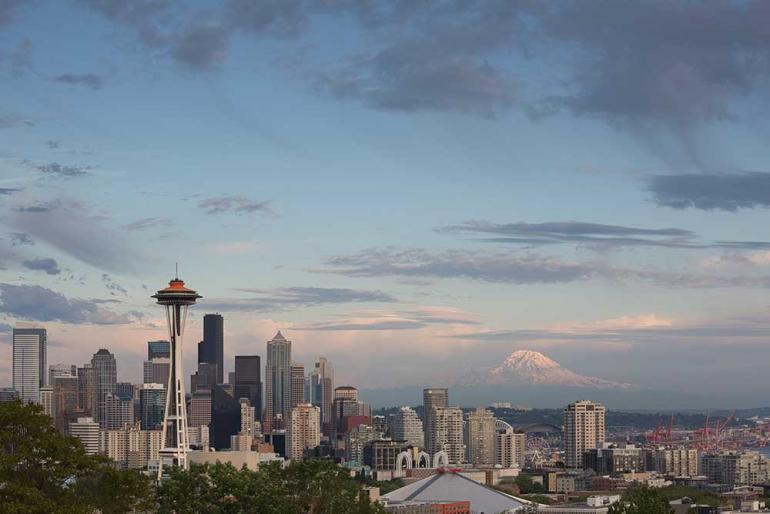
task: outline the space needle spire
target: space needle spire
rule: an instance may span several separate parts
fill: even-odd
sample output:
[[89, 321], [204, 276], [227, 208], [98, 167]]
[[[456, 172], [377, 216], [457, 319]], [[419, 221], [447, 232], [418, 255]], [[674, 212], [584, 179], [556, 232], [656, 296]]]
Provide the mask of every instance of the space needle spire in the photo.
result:
[[165, 306], [170, 345], [170, 367], [166, 398], [164, 420], [162, 426], [162, 446], [159, 452], [158, 479], [162, 479], [164, 467], [175, 466], [188, 469], [187, 453], [189, 448], [187, 428], [186, 398], [185, 394], [182, 352], [182, 346], [188, 307], [195, 304], [200, 297], [197, 292], [186, 287], [184, 281], [178, 278], [178, 267], [177, 272], [167, 288], [160, 290], [153, 296], [159, 304]]

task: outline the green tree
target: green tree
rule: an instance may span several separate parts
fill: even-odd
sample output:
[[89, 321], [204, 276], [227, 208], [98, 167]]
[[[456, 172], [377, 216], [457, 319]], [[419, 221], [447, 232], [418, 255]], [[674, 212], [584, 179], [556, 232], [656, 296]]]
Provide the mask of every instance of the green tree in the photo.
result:
[[536, 482], [528, 475], [523, 474], [519, 474], [514, 481], [517, 485], [521, 494], [534, 494], [545, 493], [546, 491], [545, 487], [540, 482]]
[[361, 497], [362, 485], [350, 477], [349, 472], [329, 461], [319, 460], [300, 461], [283, 468], [277, 463], [262, 466], [257, 473], [244, 468], [239, 470], [228, 464], [192, 465], [189, 471], [172, 469], [168, 478], [159, 484], [157, 496], [159, 514], [182, 514], [202, 512], [218, 514], [249, 512], [258, 512], [266, 514], [328, 514], [344, 512], [351, 514], [374, 514], [382, 512], [381, 506]]
[[612, 505], [607, 514], [672, 514], [673, 510], [669, 504], [666, 498], [654, 489], [646, 487], [635, 487], [625, 492], [620, 500]]
[[137, 507], [147, 506], [151, 486], [149, 480], [135, 473], [114, 470], [104, 458], [86, 454], [79, 440], [61, 435], [53, 426], [51, 418], [45, 415], [40, 406], [13, 401], [0, 404], [0, 504], [5, 513], [90, 513], [97, 508], [110, 513], [128, 512]]

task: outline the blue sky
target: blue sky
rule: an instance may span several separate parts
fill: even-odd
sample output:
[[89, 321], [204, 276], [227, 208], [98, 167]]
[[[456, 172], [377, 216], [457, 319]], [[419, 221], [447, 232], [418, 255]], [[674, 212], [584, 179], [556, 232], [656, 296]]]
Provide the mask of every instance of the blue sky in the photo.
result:
[[[764, 2], [442, 2], [316, 1], [246, 2], [72, 0], [67, 2], [0, 0], [0, 319], [8, 342], [10, 327], [22, 320], [46, 325], [52, 341], [51, 362], [84, 362], [101, 346], [118, 353], [121, 379], [138, 381], [146, 340], [163, 336], [162, 320], [148, 296], [168, 280], [178, 260], [183, 278], [205, 296], [190, 325], [191, 340], [198, 338], [200, 314], [217, 309], [226, 316], [228, 354], [263, 353], [264, 343], [279, 327], [294, 341], [297, 360], [309, 365], [321, 354], [336, 364], [338, 379], [363, 387], [447, 382], [470, 367], [492, 367], [515, 349], [537, 349], [576, 371], [646, 387], [674, 388], [735, 404], [757, 404], [770, 383], [759, 363], [770, 358], [765, 335], [770, 258], [767, 88], [770, 35], [765, 28], [770, 11]], [[10, 349], [0, 356], [0, 382], [10, 382]]]

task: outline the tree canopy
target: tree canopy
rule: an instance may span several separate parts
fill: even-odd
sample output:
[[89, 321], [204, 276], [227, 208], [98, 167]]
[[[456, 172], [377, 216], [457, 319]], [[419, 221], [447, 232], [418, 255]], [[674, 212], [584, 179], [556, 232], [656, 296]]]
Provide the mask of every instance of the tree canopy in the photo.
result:
[[54, 427], [51, 418], [43, 413], [42, 407], [17, 401], [0, 403], [0, 503], [5, 513], [89, 513], [98, 508], [104, 513], [117, 513], [128, 512], [135, 508], [147, 508], [153, 504], [151, 483], [148, 478], [135, 471], [116, 470], [104, 457], [87, 455], [78, 439], [61, 435]]
[[354, 514], [371, 514], [383, 512], [381, 506], [362, 496], [360, 484], [350, 477], [349, 472], [329, 461], [321, 460], [310, 460], [292, 463], [284, 469], [277, 463], [265, 465], [256, 472], [245, 469], [237, 469], [229, 464], [191, 465], [190, 470], [171, 469], [168, 479], [162, 481], [157, 489], [158, 513], [179, 514], [202, 512], [222, 514], [249, 512], [258, 512], [266, 514], [299, 514], [303, 513], [328, 514], [343, 512]]
[[609, 509], [608, 514], [672, 514], [673, 510], [669, 504], [668, 500], [656, 490], [648, 487], [636, 487], [626, 491], [623, 495], [620, 501], [613, 504]]

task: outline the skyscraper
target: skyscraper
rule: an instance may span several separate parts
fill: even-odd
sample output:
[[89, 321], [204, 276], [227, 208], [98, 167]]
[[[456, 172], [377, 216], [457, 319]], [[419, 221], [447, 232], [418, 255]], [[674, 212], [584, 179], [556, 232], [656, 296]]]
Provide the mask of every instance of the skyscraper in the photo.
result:
[[291, 365], [291, 408], [301, 404], [307, 403], [304, 396], [305, 390], [304, 386], [305, 382], [304, 365], [295, 363]]
[[495, 419], [491, 412], [483, 408], [479, 408], [467, 415], [465, 431], [466, 455], [466, 461], [478, 467], [491, 467], [495, 462], [495, 438], [496, 434]]
[[332, 416], [331, 407], [333, 399], [334, 379], [333, 365], [324, 357], [320, 357], [316, 363], [313, 370], [310, 374], [308, 380], [308, 402], [320, 408], [322, 432], [328, 435]]
[[586, 400], [582, 400], [568, 405], [564, 411], [564, 427], [565, 461], [567, 468], [583, 468], [583, 454], [588, 450], [597, 448], [605, 442], [605, 409], [603, 405]]
[[89, 417], [83, 417], [69, 423], [68, 431], [70, 435], [79, 439], [84, 447], [86, 454], [93, 455], [99, 453], [100, 445], [100, 431], [99, 424]]
[[209, 434], [211, 446], [218, 450], [223, 450], [229, 448], [230, 444], [230, 437], [238, 433], [241, 426], [241, 406], [239, 401], [232, 396], [220, 385], [213, 385], [211, 391], [211, 421], [209, 425]]
[[76, 414], [81, 413], [78, 409], [79, 401], [78, 378], [73, 376], [56, 376], [53, 382], [52, 395], [52, 401], [54, 424], [63, 434], [67, 429], [70, 422], [75, 420]]
[[96, 373], [91, 363], [86, 363], [77, 370], [78, 384], [78, 407], [85, 415], [93, 418], [97, 410], [97, 400]]
[[53, 386], [55, 378], [59, 376], [77, 376], [77, 366], [73, 364], [68, 364], [58, 363], [56, 364], [51, 364], [48, 369], [48, 380], [47, 384], [50, 386]]
[[290, 412], [291, 398], [291, 341], [287, 340], [279, 330], [274, 338], [267, 342], [267, 354], [265, 380], [266, 403], [264, 424], [265, 432], [284, 428]]
[[259, 355], [242, 355], [240, 356], [235, 356], [234, 387], [234, 395], [236, 399], [247, 398], [255, 411], [256, 420], [261, 420], [262, 408], [261, 360]]
[[461, 464], [464, 460], [465, 455], [463, 431], [463, 417], [462, 410], [457, 407], [436, 407], [432, 409], [433, 414], [430, 435], [434, 445], [434, 449], [433, 454], [439, 451], [443, 451], [447, 453], [448, 459], [450, 464]]
[[96, 406], [96, 410], [93, 414], [94, 420], [99, 423], [100, 428], [104, 429], [108, 428], [107, 395], [114, 394], [116, 390], [117, 376], [116, 361], [114, 355], [105, 349], [100, 349], [93, 355], [91, 363], [95, 374]]
[[134, 421], [134, 407], [132, 398], [122, 398], [116, 393], [111, 393], [106, 395], [105, 401], [106, 409], [106, 423], [105, 429], [110, 430], [122, 429], [126, 425], [133, 425]]
[[391, 436], [393, 440], [404, 441], [409, 445], [421, 448], [424, 448], [424, 431], [423, 424], [414, 410], [411, 407], [405, 406], [399, 409], [393, 417], [391, 425]]
[[287, 458], [294, 460], [303, 458], [304, 449], [311, 449], [320, 445], [320, 409], [310, 404], [299, 404], [291, 410], [289, 422], [287, 428], [287, 437], [286, 450]]
[[440, 450], [431, 434], [435, 432], [434, 423], [434, 414], [433, 412], [435, 408], [448, 407], [448, 388], [426, 388], [423, 392], [423, 400], [425, 423], [424, 421], [425, 439], [425, 447], [428, 453], [432, 455]]
[[13, 328], [13, 343], [13, 386], [22, 402], [27, 403], [38, 403], [40, 399], [39, 388], [47, 385], [47, 336], [45, 328]]
[[524, 468], [525, 464], [525, 456], [526, 434], [522, 432], [515, 432], [509, 425], [501, 428], [496, 428], [495, 451], [495, 464], [505, 468], [511, 468], [513, 467]]
[[165, 405], [165, 385], [154, 383], [147, 383], [142, 385], [140, 392], [140, 418], [142, 430], [156, 430], [162, 425]]
[[170, 345], [169, 341], [161, 340], [156, 341], [148, 341], [148, 356], [147, 360], [151, 361], [157, 358], [170, 358]]
[[198, 345], [198, 363], [207, 363], [216, 365], [216, 383], [220, 384], [224, 383], [224, 336], [223, 317], [219, 314], [205, 314], [203, 318], [203, 339]]

